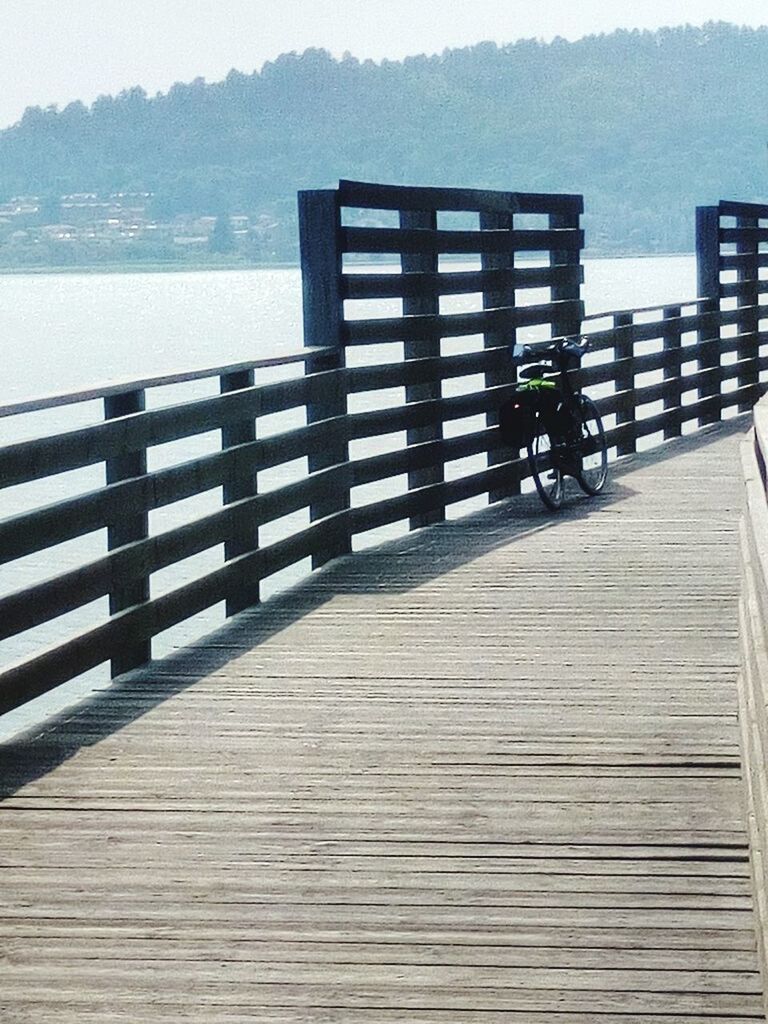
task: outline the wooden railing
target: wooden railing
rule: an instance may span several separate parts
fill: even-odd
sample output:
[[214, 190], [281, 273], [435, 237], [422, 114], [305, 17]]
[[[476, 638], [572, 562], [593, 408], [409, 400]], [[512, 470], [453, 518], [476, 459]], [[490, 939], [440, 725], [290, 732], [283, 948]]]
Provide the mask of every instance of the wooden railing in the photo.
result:
[[[578, 377], [604, 415], [613, 459], [751, 408], [761, 391], [761, 376], [768, 367], [760, 297], [768, 285], [758, 274], [768, 259], [761, 249], [768, 209], [722, 204], [699, 213], [700, 300], [581, 318], [580, 198], [442, 189], [406, 189], [346, 182], [336, 192], [303, 193], [300, 205], [304, 280], [305, 334], [315, 346], [289, 356], [107, 386], [0, 407], [0, 423], [11, 425], [0, 453], [0, 484], [12, 513], [0, 522], [0, 560], [20, 583], [0, 597], [0, 641], [18, 637], [21, 657], [0, 671], [0, 711], [7, 711], [109, 660], [114, 675], [146, 663], [157, 635], [222, 602], [230, 615], [259, 602], [265, 579], [310, 562], [313, 569], [364, 544], [382, 527], [414, 529], [437, 522], [471, 499], [498, 501], [529, 487], [525, 458], [501, 445], [496, 426], [498, 410], [515, 382], [508, 346], [516, 337], [529, 343], [585, 331], [593, 346]], [[199, 495], [212, 506], [166, 529], [156, 513]], [[395, 226], [344, 224], [355, 210], [395, 218]], [[25, 440], [23, 424], [42, 413], [58, 416], [53, 427]], [[218, 558], [195, 575], [180, 571], [186, 561], [215, 549]], [[91, 546], [77, 562], [59, 557], [61, 547], [85, 537]], [[164, 465], [154, 457], [169, 444], [190, 444], [175, 465]], [[381, 317], [383, 306], [354, 317], [355, 303], [395, 301], [397, 315]], [[51, 552], [46, 571], [25, 583], [29, 558]], [[75, 409], [101, 402], [99, 421], [75, 425]], [[92, 475], [57, 498], [57, 482], [83, 470]], [[216, 384], [218, 393], [200, 397], [184, 390], [205, 381]], [[474, 266], [439, 262], [443, 255], [474, 255]], [[395, 254], [397, 272], [369, 260], [380, 253]], [[441, 224], [441, 216], [474, 217], [474, 227]], [[171, 566], [180, 568], [168, 590], [154, 584]], [[203, 454], [193, 445], [214, 433], [217, 449]], [[172, 387], [183, 394], [162, 405], [154, 398]], [[44, 499], [19, 495], [51, 481]], [[292, 515], [301, 519], [278, 536], [275, 527]], [[92, 610], [74, 625], [68, 616]], [[293, 376], [265, 381], [265, 373]]]
[[[86, 466], [103, 465], [107, 484], [85, 493], [25, 511], [0, 522], [0, 558], [5, 564], [97, 530], [108, 530], [108, 550], [100, 557], [0, 598], [0, 639], [22, 633], [106, 595], [111, 599], [108, 619], [0, 673], [0, 707], [7, 710], [110, 658], [117, 673], [148, 661], [152, 636], [212, 605], [226, 600], [230, 614], [257, 602], [261, 579], [309, 557], [319, 566], [338, 553], [351, 550], [356, 536], [389, 523], [417, 526], [444, 516], [446, 507], [479, 494], [499, 498], [519, 491], [528, 474], [524, 459], [500, 446], [496, 429], [485, 422], [507, 395], [514, 379], [506, 345], [448, 356], [315, 371], [328, 350], [307, 350], [290, 357], [132, 383], [3, 407], [5, 418], [102, 397], [105, 421], [0, 448], [0, 481], [7, 488]], [[587, 320], [593, 351], [580, 373], [581, 383], [597, 397], [614, 455], [631, 453], [643, 437], [657, 442], [718, 419], [756, 400], [759, 371], [768, 365], [753, 342], [749, 355], [743, 355], [744, 336], [718, 337], [723, 326], [737, 323], [745, 310], [707, 311], [700, 302], [654, 310], [616, 313]], [[220, 509], [176, 528], [150, 535], [148, 512], [217, 487], [223, 489]], [[217, 544], [226, 546], [222, 566], [155, 598], [150, 589], [152, 574]], [[156, 445], [220, 430], [222, 450], [163, 469], [147, 471], [147, 453]], [[257, 472], [353, 445], [363, 452], [341, 462], [306, 468], [301, 478], [262, 494], [257, 493]], [[221, 395], [146, 410], [144, 397], [155, 388], [211, 376], [219, 377]], [[261, 526], [301, 509], [308, 509], [308, 525], [284, 539], [262, 547], [257, 536]], [[476, 387], [462, 394], [377, 405], [377, 393], [392, 402], [391, 389], [420, 389], [439, 395], [449, 382], [473, 380]], [[309, 371], [294, 379], [259, 385], [252, 377], [260, 368], [298, 361]], [[305, 424], [259, 438], [261, 417], [293, 409]], [[399, 492], [359, 504], [349, 498], [357, 487], [398, 478]], [[329, 392], [347, 408], [364, 393], [369, 407], [327, 418], [313, 416], [313, 406], [326, 404]], [[484, 463], [446, 480], [446, 469], [473, 455]], [[395, 434], [391, 449], [365, 455], [377, 437]], [[450, 437], [452, 423], [479, 415], [479, 420]], [[438, 436], [406, 443], [421, 428]], [[735, 362], [721, 366], [721, 356], [741, 353]], [[501, 382], [485, 387], [486, 374]]]
[[768, 454], [768, 398], [759, 403], [754, 409], [754, 431], [741, 447], [745, 489], [744, 513], [740, 529], [740, 551], [742, 578], [739, 627], [741, 654], [741, 671], [739, 683], [739, 718], [750, 837], [751, 861], [757, 910], [757, 931], [761, 965], [768, 971], [768, 634], [768, 477], [766, 473]]

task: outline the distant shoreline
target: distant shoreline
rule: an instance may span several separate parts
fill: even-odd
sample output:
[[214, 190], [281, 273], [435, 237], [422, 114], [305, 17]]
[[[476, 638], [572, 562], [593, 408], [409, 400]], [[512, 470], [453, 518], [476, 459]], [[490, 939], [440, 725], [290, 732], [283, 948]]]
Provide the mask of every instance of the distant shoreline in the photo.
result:
[[47, 265], [39, 266], [0, 267], [0, 276], [17, 276], [111, 274], [172, 273], [215, 271], [242, 271], [276, 269], [298, 269], [298, 262], [276, 262], [253, 264], [233, 263], [156, 263], [136, 264], [132, 263], [116, 264], [89, 264], [66, 266]]
[[[281, 261], [247, 264], [234, 262], [166, 263], [161, 262], [141, 264], [126, 263], [108, 264], [88, 264], [68, 266], [38, 266], [0, 267], [0, 276], [22, 276], [114, 274], [169, 273], [196, 273], [212, 271], [241, 271], [299, 269], [300, 263], [292, 261]], [[581, 256], [585, 260], [662, 258], [685, 257], [695, 256], [694, 252], [615, 253], [592, 253], [587, 251]], [[460, 257], [455, 262], [462, 262]]]

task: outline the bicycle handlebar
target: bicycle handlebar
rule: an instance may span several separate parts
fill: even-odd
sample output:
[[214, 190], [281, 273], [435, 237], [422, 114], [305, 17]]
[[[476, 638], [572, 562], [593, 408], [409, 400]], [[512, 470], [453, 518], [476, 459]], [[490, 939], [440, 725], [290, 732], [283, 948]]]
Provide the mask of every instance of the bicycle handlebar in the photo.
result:
[[552, 359], [568, 354], [576, 356], [580, 359], [590, 346], [588, 337], [560, 339], [544, 347], [534, 347], [515, 343], [511, 348], [511, 354], [514, 365], [519, 365], [526, 362], [536, 362], [542, 359]]

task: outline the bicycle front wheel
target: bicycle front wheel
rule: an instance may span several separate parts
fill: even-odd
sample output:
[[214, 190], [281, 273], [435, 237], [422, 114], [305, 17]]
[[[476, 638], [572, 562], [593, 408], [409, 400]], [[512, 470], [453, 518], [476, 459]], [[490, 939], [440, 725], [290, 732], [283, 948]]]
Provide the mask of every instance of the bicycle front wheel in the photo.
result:
[[544, 505], [554, 511], [561, 507], [564, 495], [564, 477], [555, 457], [553, 441], [540, 413], [536, 412], [534, 427], [527, 449], [529, 465], [536, 489]]
[[597, 495], [604, 487], [607, 476], [607, 450], [605, 433], [601, 417], [593, 401], [584, 395], [578, 395], [579, 410], [581, 421], [580, 427], [581, 437], [580, 445], [581, 451], [575, 476], [580, 486], [585, 493], [592, 496]]

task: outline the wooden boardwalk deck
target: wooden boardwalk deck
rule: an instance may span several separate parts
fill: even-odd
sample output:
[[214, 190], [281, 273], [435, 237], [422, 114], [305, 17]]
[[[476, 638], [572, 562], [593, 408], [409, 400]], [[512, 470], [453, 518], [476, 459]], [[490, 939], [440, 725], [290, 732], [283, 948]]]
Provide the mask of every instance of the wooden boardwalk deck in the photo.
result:
[[554, 520], [528, 499], [417, 534], [323, 570], [300, 591], [240, 619], [205, 643], [122, 683], [45, 733], [1, 748], [5, 799], [0, 808], [0, 1018], [8, 1024], [324, 1022], [328, 1024], [704, 1024], [763, 1020], [760, 980], [756, 966], [736, 722], [736, 528], [740, 502], [736, 431], [722, 429], [705, 442], [681, 441], [673, 458], [638, 459], [613, 480], [610, 494], [591, 503], [577, 498]]

